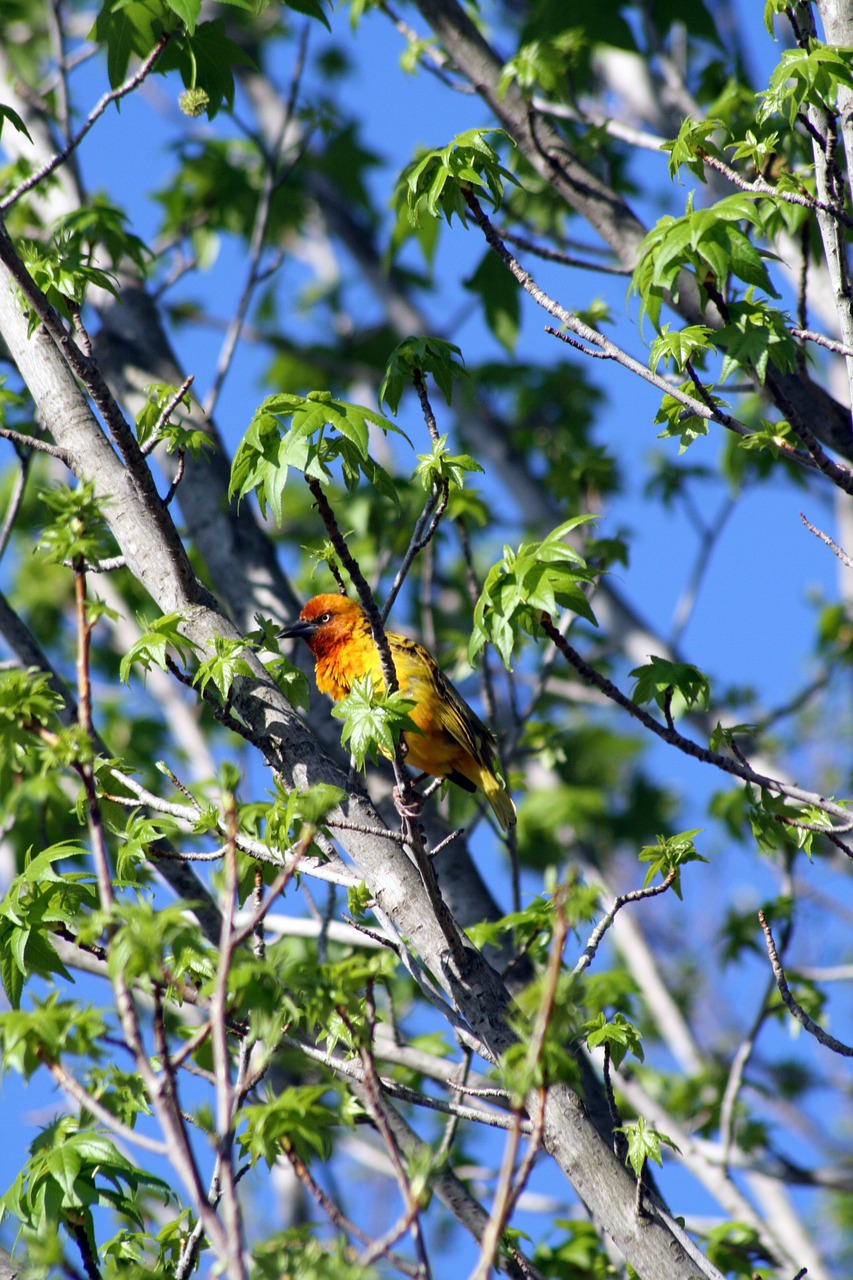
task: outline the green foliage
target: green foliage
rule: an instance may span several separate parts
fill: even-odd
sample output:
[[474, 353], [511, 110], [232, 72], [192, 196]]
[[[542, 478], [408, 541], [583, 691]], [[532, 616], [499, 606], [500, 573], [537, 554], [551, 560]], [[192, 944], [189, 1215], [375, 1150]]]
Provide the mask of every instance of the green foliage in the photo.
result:
[[567, 1047], [574, 1042], [580, 1031], [580, 1012], [577, 1006], [577, 987], [570, 974], [562, 973], [557, 982], [553, 1003], [538, 1053], [534, 1053], [530, 1030], [548, 994], [548, 976], [537, 977], [518, 994], [519, 1012], [510, 1022], [519, 1039], [502, 1056], [499, 1064], [500, 1082], [512, 1095], [512, 1107], [522, 1107], [529, 1090], [547, 1088], [550, 1084], [567, 1083], [576, 1088], [578, 1080], [577, 1064]]
[[669, 176], [674, 179], [683, 165], [704, 183], [706, 181], [703, 155], [708, 154], [720, 157], [720, 151], [713, 141], [713, 135], [723, 127], [722, 120], [711, 118], [697, 121], [688, 116], [682, 123], [677, 138], [664, 143], [661, 149], [669, 153]]
[[[66, 230], [59, 232], [49, 246], [28, 240], [17, 245], [20, 257], [33, 281], [45, 296], [49, 304], [65, 319], [70, 319], [80, 309], [90, 285], [100, 288], [118, 297], [116, 280], [104, 270], [92, 264], [89, 252], [81, 248], [79, 240]], [[29, 310], [29, 333], [31, 337], [42, 321], [35, 310]]]
[[650, 663], [632, 670], [631, 675], [636, 681], [632, 696], [634, 701], [639, 704], [655, 702], [659, 708], [671, 714], [674, 718], [695, 707], [700, 710], [707, 710], [710, 700], [710, 684], [707, 677], [695, 665], [677, 662], [651, 655]]
[[318, 1239], [313, 1226], [304, 1226], [277, 1233], [254, 1248], [252, 1255], [256, 1265], [259, 1280], [282, 1280], [282, 1277], [298, 1276], [300, 1280], [376, 1280], [377, 1272], [371, 1267], [365, 1267], [352, 1260], [352, 1251], [341, 1238], [328, 1242]]
[[284, 1149], [294, 1152], [303, 1162], [308, 1163], [316, 1156], [327, 1160], [332, 1151], [332, 1132], [340, 1123], [339, 1110], [328, 1103], [330, 1089], [325, 1085], [286, 1088], [269, 1101], [248, 1106], [243, 1111], [243, 1124], [238, 1138], [242, 1152], [254, 1162], [264, 1160], [271, 1169]]
[[542, 1274], [555, 1280], [608, 1280], [612, 1275], [612, 1267], [608, 1253], [593, 1224], [580, 1220], [556, 1218], [553, 1225], [561, 1232], [561, 1237], [555, 1242], [550, 1241], [537, 1246], [533, 1259]]
[[31, 142], [33, 141], [25, 123], [17, 112], [9, 105], [0, 103], [0, 134], [1, 136], [4, 124], [7, 120], [17, 132], [22, 134]]
[[[550, 950], [554, 924], [554, 898], [537, 895], [521, 911], [508, 913], [498, 920], [487, 920], [470, 927], [467, 932], [478, 947], [499, 945], [509, 943], [514, 953], [524, 955], [539, 968], [546, 963]], [[571, 928], [587, 923], [594, 918], [598, 904], [598, 889], [594, 886], [586, 885], [576, 879], [571, 878], [562, 886], [561, 907], [565, 919]]]
[[[361, 109], [364, 90], [386, 93], [381, 45], [358, 48], [327, 1], [99, 0], [88, 45], [81, 45], [75, 5], [5, 0], [16, 108], [0, 106], [10, 156], [0, 183], [10, 193], [77, 133], [104, 81], [123, 90], [71, 154], [7, 206], [8, 227], [82, 357], [77, 384], [103, 419], [103, 405], [85, 370], [99, 365], [122, 401], [157, 484], [155, 443], [188, 463], [171, 508], [202, 590], [218, 594], [235, 620], [268, 609], [280, 566], [296, 595], [313, 593], [318, 562], [345, 572], [314, 507], [319, 482], [377, 599], [440, 501], [443, 521], [412, 563], [398, 605], [460, 672], [482, 650], [481, 714], [495, 727], [520, 811], [511, 851], [521, 875], [518, 909], [472, 927], [459, 909], [470, 849], [501, 914], [512, 892], [491, 832], [456, 835], [435, 866], [446, 903], [507, 982], [515, 1044], [492, 1073], [519, 1110], [531, 1090], [578, 1079], [577, 1050], [602, 1050], [699, 1142], [696, 1173], [718, 1142], [735, 1047], [754, 1025], [759, 1037], [733, 1113], [731, 1172], [707, 1165], [711, 1191], [751, 1161], [785, 1170], [785, 1110], [814, 1109], [825, 1058], [774, 993], [755, 905], [763, 900], [796, 999], [828, 1026], [830, 1013], [807, 946], [818, 914], [827, 967], [849, 904], [823, 804], [849, 792], [843, 682], [853, 649], [849, 609], [830, 596], [816, 604], [806, 697], [779, 685], [775, 666], [797, 645], [797, 585], [788, 562], [756, 643], [738, 616], [733, 656], [714, 648], [715, 686], [690, 662], [651, 657], [653, 627], [672, 645], [660, 612], [691, 566], [692, 534], [722, 557], [713, 514], [748, 492], [757, 529], [762, 495], [826, 498], [827, 476], [799, 466], [805, 446], [789, 424], [784, 380], [815, 396], [817, 437], [845, 448], [819, 383], [830, 355], [794, 342], [791, 270], [802, 265], [796, 324], [811, 324], [827, 257], [815, 216], [814, 107], [838, 128], [840, 90], [853, 84], [849, 52], [812, 42], [803, 28], [758, 97], [704, 3], [684, 0], [578, 7], [545, 0], [468, 9], [505, 64], [479, 63], [486, 87], [427, 28], [404, 39], [406, 68], [480, 95], [516, 135], [479, 127], [415, 158], [402, 174], [389, 227], [385, 144]], [[166, 1086], [171, 1068], [204, 1188], [216, 1154], [233, 1152], [251, 1273], [269, 1280], [376, 1280], [357, 1239], [330, 1225], [271, 1233], [250, 1200], [289, 1153], [317, 1167], [324, 1190], [361, 1226], [360, 1182], [347, 1163], [347, 1129], [367, 1119], [340, 1065], [369, 1052], [383, 1078], [453, 1100], [465, 1065], [457, 1040], [468, 974], [454, 987], [455, 1011], [429, 992], [448, 983], [432, 931], [403, 929], [390, 947], [375, 946], [408, 906], [394, 896], [394, 854], [359, 886], [340, 857], [367, 849], [346, 789], [315, 783], [318, 754], [300, 758], [291, 735], [262, 754], [219, 727], [210, 709], [259, 677], [267, 709], [275, 698], [257, 662], [293, 704], [308, 709], [308, 680], [278, 652], [276, 625], [263, 616], [245, 639], [201, 639], [191, 610], [148, 620], [125, 658], [124, 618], [175, 608], [184, 585], [134, 580], [131, 555], [107, 580], [90, 572], [118, 553], [89, 484], [37, 496], [62, 466], [31, 447], [66, 423], [14, 370], [0, 392], [0, 423], [25, 437], [1, 444], [12, 464], [0, 479], [4, 596], [70, 686], [86, 658], [97, 744], [53, 694], [47, 673], [4, 668], [36, 660], [4, 620], [0, 678], [0, 819], [8, 887], [0, 907], [2, 1063], [70, 1111], [41, 1138], [1, 1208], [20, 1217], [29, 1270], [56, 1276], [100, 1270], [103, 1280], [169, 1280], [193, 1266], [201, 1274], [229, 1268], [213, 1233], [200, 1234], [195, 1195], [162, 1211], [146, 1148], [130, 1142], [139, 1181], [112, 1148], [108, 1118], [162, 1140], [167, 1091], [148, 1095], [106, 976], [131, 993], [146, 1064]], [[535, 298], [518, 287], [470, 214], [499, 208], [497, 232], [561, 305], [631, 350], [611, 279], [587, 289], [588, 268], [621, 271], [636, 254], [638, 217], [677, 212], [669, 177], [699, 185], [724, 160], [747, 190], [661, 220], [645, 239], [633, 285], [654, 328], [648, 363], [672, 383], [657, 415], [638, 392], [612, 439], [608, 395], [630, 393], [630, 370], [534, 336]], [[566, 669], [558, 649], [538, 642], [559, 616], [584, 664], [620, 683], [632, 665], [636, 700], [663, 719], [709, 712], [711, 750], [761, 761], [767, 788], [735, 786], [709, 803], [662, 761], [645, 727]], [[421, 1149], [402, 1157], [435, 1274], [453, 1272], [458, 1238], [430, 1202], [437, 1170], [491, 1167], [495, 1144], [477, 1123], [448, 1126], [411, 1097], [393, 1099], [420, 1135]], [[570, 972], [607, 900], [637, 881], [676, 890], [696, 850], [704, 806], [711, 819], [685, 901], [631, 902], [699, 1058], [689, 1073], [674, 1059], [651, 979], [621, 954], [618, 923], [577, 979]], [[594, 1220], [549, 1221], [534, 1246], [510, 1225], [500, 1238], [553, 1280], [607, 1280], [607, 1208]], [[620, 117], [619, 84], [603, 97], [614, 55], [640, 72], [666, 118], [676, 67], [695, 107], [661, 155], [643, 158]], [[360, 767], [414, 732], [410, 701], [365, 684], [335, 709]], [[720, 1221], [699, 1244], [718, 1267], [740, 1277], [772, 1272], [761, 1229]], [[167, 106], [150, 132], [167, 146], [92, 169], [90, 151], [131, 129], [158, 98]], [[135, 667], [170, 669], [181, 664], [180, 712], [199, 712], [184, 734], [158, 681], [118, 690]], [[247, 376], [269, 391], [237, 451], [228, 495], [219, 486], [238, 404], [253, 404]], [[660, 1158], [667, 1138], [641, 1120], [625, 1127], [633, 1172]], [[177, 390], [185, 360], [216, 406], [216, 425]], [[79, 637], [69, 562], [107, 597], [86, 601], [86, 631]], [[828, 195], [843, 223], [850, 168], [839, 145]], [[701, 463], [687, 466], [650, 440], [650, 428], [686, 447], [702, 435]], [[768, 681], [752, 691], [738, 663], [767, 650]], [[352, 21], [372, 10], [364, 38], [389, 17], [379, 0], [350, 0]], [[265, 528], [237, 501], [239, 525], [218, 523], [230, 500], [255, 495]], [[713, 570], [746, 576], [759, 552], [741, 537], [741, 557]], [[103, 838], [112, 893], [99, 894], [92, 847]], [[230, 578], [204, 549], [210, 532], [228, 542]], [[377, 1238], [405, 1213], [405, 1197], [366, 1226]], [[469, 800], [449, 787], [447, 816], [469, 820]], [[273, 903], [266, 896], [298, 850], [305, 855]], [[402, 406], [413, 441], [410, 461], [392, 423]], [[111, 195], [91, 197], [76, 184], [98, 172]], [[605, 252], [583, 230], [591, 195]], [[556, 886], [564, 966], [554, 982]], [[429, 395], [438, 422], [425, 425], [412, 392]], [[766, 15], [802, 16], [790, 0], [768, 0]], [[335, 30], [319, 48], [302, 33], [319, 22]], [[581, 525], [598, 509], [609, 513], [599, 538]], [[223, 1123], [223, 1066], [232, 1084], [233, 1113]], [[731, 409], [735, 432], [696, 409]], [[216, 945], [222, 917], [236, 930], [233, 949]], [[175, 360], [147, 358], [167, 331]], [[660, 558], [622, 573], [636, 547]], [[153, 53], [141, 94], [127, 82]], [[340, 929], [344, 909], [373, 936]], [[520, 96], [531, 109], [524, 129], [512, 124]], [[796, 1159], [807, 1179], [814, 1153], [806, 1143]], [[812, 804], [783, 795], [794, 776]], [[816, 1190], [813, 1217], [825, 1223], [825, 1191]], [[452, 252], [440, 225], [458, 215]], [[455, 94], [473, 124], [483, 108]], [[211, 1209], [230, 1233], [225, 1197]], [[524, 316], [525, 358], [512, 358]], [[159, 190], [138, 223], [154, 172]], [[313, 483], [285, 486], [291, 466]], [[490, 643], [513, 672], [493, 670]], [[121, 491], [103, 514], [123, 516]]]
[[17, 1008], [0, 1015], [0, 1036], [2, 1040], [4, 1069], [14, 1071], [29, 1079], [45, 1062], [59, 1062], [66, 1056], [85, 1058], [100, 1056], [98, 1041], [107, 1028], [100, 1011], [64, 1000], [55, 991], [43, 1000], [34, 1000], [30, 1009]]
[[0, 1214], [9, 1213], [20, 1221], [25, 1236], [34, 1235], [37, 1239], [56, 1233], [57, 1225], [72, 1222], [93, 1239], [92, 1209], [104, 1206], [142, 1227], [144, 1219], [140, 1193], [155, 1191], [167, 1205], [172, 1196], [168, 1185], [159, 1178], [144, 1172], [119, 1152], [111, 1138], [95, 1130], [80, 1128], [75, 1117], [64, 1116], [46, 1127], [32, 1143], [29, 1160], [0, 1201]]
[[48, 674], [32, 669], [0, 670], [0, 796], [4, 796], [9, 792], [14, 774], [24, 770], [40, 729], [54, 726], [56, 713], [62, 703], [59, 695], [51, 689]]
[[765, 381], [769, 362], [785, 373], [795, 366], [796, 348], [788, 330], [786, 315], [762, 300], [753, 298], [752, 290], [748, 290], [743, 300], [729, 305], [727, 323], [717, 332], [716, 339], [724, 354], [720, 379], [724, 381], [733, 374], [754, 369], [761, 383]]
[[732, 1221], [710, 1228], [704, 1236], [705, 1250], [709, 1261], [728, 1275], [750, 1280], [761, 1273], [757, 1269], [759, 1264], [771, 1261], [754, 1228], [745, 1223]]
[[463, 488], [466, 474], [483, 472], [483, 468], [474, 458], [467, 454], [451, 454], [448, 450], [448, 436], [443, 434], [433, 445], [430, 454], [418, 454], [419, 464], [415, 472], [415, 477], [426, 491], [431, 492], [435, 486], [451, 485], [458, 490]]
[[787, 115], [789, 125], [793, 126], [798, 115], [811, 103], [830, 111], [839, 87], [853, 88], [853, 71], [851, 67], [851, 50], [838, 47], [828, 47], [812, 38], [807, 49], [797, 48], [784, 50], [779, 64], [772, 73], [768, 89], [759, 95], [760, 103], [757, 119], [760, 124], [775, 115]]
[[443, 217], [450, 223], [455, 212], [465, 227], [470, 211], [466, 197], [466, 191], [473, 191], [498, 209], [502, 203], [504, 181], [517, 183], [517, 179], [501, 164], [498, 153], [487, 139], [493, 138], [511, 141], [506, 133], [499, 129], [473, 129], [459, 135], [445, 148], [428, 151], [403, 170], [396, 191], [397, 208], [401, 211], [405, 207], [411, 227], [416, 227], [426, 215], [431, 219]]
[[257, 652], [265, 668], [294, 707], [307, 709], [309, 704], [309, 680], [303, 671], [278, 652], [279, 636], [279, 628], [268, 619], [256, 614], [257, 629], [247, 633], [244, 639], [246, 646], [250, 646]]
[[[88, 37], [106, 48], [108, 73], [111, 87], [116, 88], [127, 78], [131, 57], [146, 59], [165, 36], [167, 42], [155, 66], [158, 75], [177, 69], [187, 90], [204, 92], [207, 100], [204, 108], [212, 121], [223, 105], [233, 108], [235, 88], [233, 68], [253, 65], [252, 60], [242, 48], [227, 36], [225, 17], [199, 23], [201, 3], [197, 0], [106, 0]], [[298, 7], [307, 4], [326, 22], [318, 0], [300, 0]], [[224, 0], [236, 4], [239, 0]]]
[[215, 652], [210, 658], [200, 661], [193, 678], [193, 683], [203, 695], [211, 680], [222, 699], [228, 698], [234, 679], [239, 677], [252, 678], [255, 673], [252, 667], [243, 655], [247, 651], [244, 639], [229, 639], [218, 636], [211, 641]]
[[57, 225], [67, 247], [88, 263], [102, 249], [112, 262], [129, 262], [143, 275], [151, 260], [151, 251], [143, 239], [131, 230], [127, 213], [100, 195], [95, 195], [85, 206], [70, 210], [59, 219]]
[[120, 677], [123, 682], [128, 683], [131, 669], [137, 663], [145, 673], [154, 665], [165, 671], [167, 667], [168, 650], [174, 650], [185, 665], [189, 659], [190, 654], [199, 647], [194, 642], [183, 635], [180, 629], [183, 619], [181, 613], [172, 613], [158, 618], [149, 623], [140, 617], [140, 624], [144, 629], [143, 635], [133, 644], [121, 663]]
[[679, 218], [667, 216], [659, 220], [640, 245], [638, 262], [632, 280], [632, 290], [640, 296], [642, 314], [647, 314], [654, 325], [658, 327], [661, 305], [667, 292], [678, 297], [678, 274], [685, 269], [693, 272], [704, 299], [713, 298], [723, 292], [730, 277], [735, 277], [745, 283], [762, 289], [772, 297], [779, 297], [767, 272], [766, 259], [775, 255], [755, 247], [738, 225], [743, 222], [760, 229], [761, 216], [756, 199], [742, 193], [727, 197], [707, 208], [694, 211], [690, 197], [685, 215]]
[[285, 393], [268, 397], [257, 411], [236, 452], [232, 466], [229, 496], [241, 498], [254, 491], [264, 515], [269, 505], [277, 522], [282, 520], [282, 497], [290, 467], [325, 484], [331, 479], [331, 466], [339, 460], [347, 490], [355, 491], [361, 475], [384, 497], [390, 499], [398, 509], [399, 500], [395, 486], [385, 469], [372, 458], [368, 450], [370, 426], [378, 427], [383, 433], [405, 434], [386, 418], [361, 406], [333, 399], [330, 392], [311, 392], [306, 398]]
[[504, 66], [499, 85], [499, 96], [504, 97], [509, 84], [515, 82], [524, 92], [531, 92], [537, 88], [561, 96], [565, 86], [567, 75], [582, 42], [580, 31], [576, 28], [568, 28], [551, 39], [537, 39], [520, 45], [517, 52]]
[[90, 873], [58, 869], [56, 865], [87, 856], [87, 850], [71, 842], [64, 842], [44, 849], [35, 857], [27, 856], [25, 868], [11, 883], [0, 906], [0, 971], [6, 996], [14, 1010], [19, 1008], [24, 982], [34, 974], [45, 977], [53, 973], [72, 981], [54, 946], [50, 935], [59, 929], [71, 933], [77, 926], [83, 914], [95, 909], [98, 900], [93, 877]]
[[594, 625], [598, 625], [583, 589], [593, 581], [593, 575], [584, 560], [566, 540], [568, 534], [595, 517], [585, 515], [572, 518], [559, 526], [540, 542], [522, 543], [516, 552], [505, 546], [503, 559], [489, 570], [474, 612], [474, 625], [467, 653], [471, 661], [488, 641], [494, 645], [507, 668], [520, 632], [538, 635], [538, 620], [542, 613], [551, 615], [568, 608]]
[[63, 563], [67, 561], [96, 562], [114, 553], [115, 547], [101, 511], [101, 505], [95, 496], [93, 482], [86, 482], [73, 488], [64, 485], [42, 491], [39, 497], [54, 517], [44, 528], [38, 546], [51, 563]]
[[451, 404], [454, 379], [467, 376], [460, 349], [453, 344], [433, 337], [410, 337], [401, 342], [394, 350], [388, 360], [378, 394], [378, 405], [386, 404], [391, 413], [396, 415], [404, 390], [413, 384], [413, 379], [416, 374], [432, 376], [443, 394], [447, 404]]
[[113, 918], [110, 922], [112, 930], [108, 958], [108, 967], [112, 976], [121, 976], [126, 983], [136, 983], [146, 990], [152, 983], [163, 987], [178, 984], [184, 979], [197, 983], [211, 979], [216, 967], [216, 953], [206, 944], [197, 927], [188, 914], [184, 903], [155, 906], [151, 900], [141, 899], [135, 902], [125, 901], [116, 904]]
[[603, 1012], [583, 1025], [582, 1030], [586, 1037], [587, 1046], [591, 1051], [603, 1045], [608, 1046], [613, 1066], [618, 1070], [629, 1052], [640, 1061], [644, 1060], [640, 1033], [621, 1012], [616, 1012], [609, 1021]]
[[176, 451], [188, 451], [195, 460], [199, 459], [204, 451], [213, 447], [209, 435], [200, 429], [191, 429], [179, 422], [172, 421], [172, 414], [190, 407], [189, 393], [185, 394], [164, 420], [164, 415], [168, 406], [173, 403], [179, 388], [166, 384], [153, 384], [145, 388], [145, 403], [136, 416], [137, 437], [141, 446], [150, 446], [153, 439], [165, 442], [170, 455]]
[[362, 769], [368, 756], [375, 761], [380, 753], [391, 758], [403, 733], [421, 733], [409, 715], [416, 705], [414, 701], [405, 697], [398, 691], [390, 693], [383, 687], [375, 688], [371, 676], [353, 681], [350, 692], [332, 708], [332, 714], [343, 721], [342, 742], [348, 744], [358, 768]]
[[701, 356], [708, 346], [708, 340], [713, 331], [705, 325], [692, 325], [671, 333], [668, 325], [664, 325], [657, 339], [650, 346], [650, 367], [656, 372], [661, 361], [671, 362], [679, 374], [683, 372], [687, 363]]
[[694, 838], [702, 829], [695, 829], [667, 837], [659, 836], [655, 845], [644, 847], [639, 854], [639, 861], [649, 863], [644, 880], [644, 888], [649, 887], [659, 875], [662, 881], [675, 871], [671, 887], [678, 897], [682, 898], [681, 883], [681, 868], [688, 863], [697, 862], [707, 863], [708, 859], [697, 853], [694, 844]]
[[619, 1127], [616, 1131], [625, 1134], [628, 1148], [626, 1162], [633, 1170], [635, 1177], [640, 1178], [646, 1161], [651, 1160], [662, 1166], [661, 1143], [665, 1144], [678, 1153], [679, 1149], [671, 1139], [648, 1124], [642, 1116], [634, 1123]]
[[[679, 456], [698, 438], [708, 436], [709, 418], [692, 413], [681, 400], [669, 394], [664, 394], [661, 406], [654, 419], [655, 423], [668, 423], [658, 438], [676, 438], [680, 439]], [[690, 380], [680, 386], [679, 390], [685, 395], [698, 399], [698, 389], [694, 381]], [[717, 408], [724, 406], [726, 402], [713, 395], [707, 395], [712, 407]]]

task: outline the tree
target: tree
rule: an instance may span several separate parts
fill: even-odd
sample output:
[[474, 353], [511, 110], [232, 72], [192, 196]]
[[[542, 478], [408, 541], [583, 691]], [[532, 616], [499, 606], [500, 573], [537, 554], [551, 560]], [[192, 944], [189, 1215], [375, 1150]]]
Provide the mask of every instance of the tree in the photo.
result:
[[[744, 642], [706, 674], [687, 627], [732, 513], [837, 501], [842, 543], [852, 483], [853, 314], [849, 270], [853, 18], [838, 0], [768, 0], [764, 40], [782, 54], [765, 83], [750, 83], [742, 31], [729, 4], [630, 4], [582, 13], [545, 2], [470, 13], [452, 0], [417, 0], [409, 17], [357, 0], [333, 15], [320, 0], [202, 6], [199, 0], [107, 0], [100, 9], [16, 1], [4, 7], [0, 261], [4, 483], [0, 788], [8, 885], [1, 911], [5, 1072], [55, 1094], [38, 1134], [13, 1124], [14, 1169], [2, 1202], [11, 1274], [306, 1276], [449, 1275], [707, 1277], [845, 1274], [847, 1045], [827, 1030], [831, 984], [851, 979], [842, 927], [850, 912], [847, 717], [836, 710], [851, 656], [846, 588], [812, 611], [808, 682], [798, 689], [798, 572], [728, 543], [727, 584], [770, 578], [779, 601], [774, 617], [716, 617], [699, 645], [715, 653], [735, 627]], [[399, 738], [405, 719], [383, 630], [389, 621], [415, 627], [499, 733], [500, 762], [518, 802], [519, 825], [502, 841], [475, 800], [449, 785], [416, 805]], [[347, 92], [359, 30], [398, 33], [403, 66], [461, 126], [382, 181]], [[357, 687], [334, 716], [278, 633], [308, 595], [337, 586], [361, 598], [386, 665], [385, 689]], [[699, 547], [671, 630], [641, 621], [662, 611], [620, 587], [636, 537], [619, 526], [620, 491], [646, 467], [645, 519], [691, 528]], [[627, 457], [601, 427], [604, 394], [622, 400], [642, 446]], [[116, 125], [128, 176], [93, 194], [100, 136]], [[800, 533], [824, 559], [851, 566], [825, 515]], [[748, 688], [746, 653], [762, 645], [785, 674]], [[537, 1218], [524, 1206], [527, 1185], [546, 1191], [557, 1210]], [[288, 1202], [269, 1210], [270, 1170], [287, 1171]], [[372, 86], [393, 75], [379, 39], [369, 54]], [[259, 369], [269, 395], [246, 407]], [[458, 332], [475, 304], [483, 331]], [[675, 544], [662, 573], [689, 562]], [[633, 315], [613, 319], [630, 285]]]

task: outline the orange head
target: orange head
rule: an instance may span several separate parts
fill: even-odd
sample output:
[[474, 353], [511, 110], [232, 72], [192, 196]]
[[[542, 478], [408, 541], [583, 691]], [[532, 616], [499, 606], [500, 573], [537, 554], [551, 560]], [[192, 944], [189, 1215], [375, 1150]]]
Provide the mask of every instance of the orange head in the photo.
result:
[[285, 638], [303, 638], [316, 659], [345, 644], [356, 634], [365, 631], [369, 634], [369, 624], [361, 605], [356, 601], [342, 595], [329, 593], [316, 596], [307, 602], [301, 612], [297, 621], [282, 629], [278, 634]]

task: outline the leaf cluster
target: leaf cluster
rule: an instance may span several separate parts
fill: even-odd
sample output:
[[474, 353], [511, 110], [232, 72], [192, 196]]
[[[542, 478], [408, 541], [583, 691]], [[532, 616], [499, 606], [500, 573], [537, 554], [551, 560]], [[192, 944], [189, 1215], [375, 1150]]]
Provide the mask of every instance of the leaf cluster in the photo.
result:
[[510, 666], [512, 655], [520, 633], [538, 635], [538, 621], [542, 614], [552, 615], [563, 609], [569, 609], [595, 626], [596, 620], [585, 591], [595, 578], [583, 557], [569, 544], [568, 535], [594, 517], [583, 515], [574, 517], [560, 525], [540, 541], [522, 544], [516, 552], [505, 545], [503, 558], [489, 570], [474, 611], [474, 623], [468, 652], [471, 661], [487, 643], [492, 643], [506, 666]]
[[314, 391], [305, 397], [282, 393], [267, 398], [256, 412], [236, 452], [232, 466], [229, 496], [241, 498], [252, 492], [256, 493], [263, 515], [270, 508], [277, 523], [282, 521], [282, 496], [291, 467], [324, 484], [331, 480], [331, 466], [339, 460], [347, 489], [354, 492], [362, 476], [383, 496], [399, 507], [396, 489], [389, 475], [369, 452], [369, 427], [405, 437], [405, 433], [380, 414], [358, 405], [334, 399], [328, 391]]
[[505, 180], [517, 184], [517, 178], [501, 164], [499, 154], [488, 139], [492, 138], [511, 141], [506, 133], [499, 129], [471, 129], [457, 136], [446, 147], [427, 151], [402, 171], [395, 194], [398, 210], [405, 208], [411, 227], [417, 227], [424, 216], [433, 219], [445, 218], [450, 223], [455, 213], [465, 227], [470, 211], [465, 192], [474, 191], [497, 209], [501, 205]]

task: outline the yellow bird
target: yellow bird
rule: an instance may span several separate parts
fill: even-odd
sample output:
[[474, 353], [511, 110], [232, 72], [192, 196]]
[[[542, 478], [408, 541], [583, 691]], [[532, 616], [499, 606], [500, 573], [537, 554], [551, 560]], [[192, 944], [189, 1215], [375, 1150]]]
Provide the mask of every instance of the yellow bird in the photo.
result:
[[[493, 736], [468, 705], [422, 645], [401, 635], [386, 631], [401, 694], [415, 704], [409, 716], [422, 733], [402, 735], [407, 748], [406, 761], [424, 774], [448, 779], [469, 792], [482, 790], [504, 832], [516, 823], [516, 807], [497, 774]], [[358, 602], [338, 594], [321, 594], [308, 601], [296, 622], [280, 631], [281, 636], [304, 638], [315, 659], [315, 676], [318, 688], [338, 701], [349, 692], [353, 681], [369, 675], [380, 688], [384, 677], [367, 616]]]

